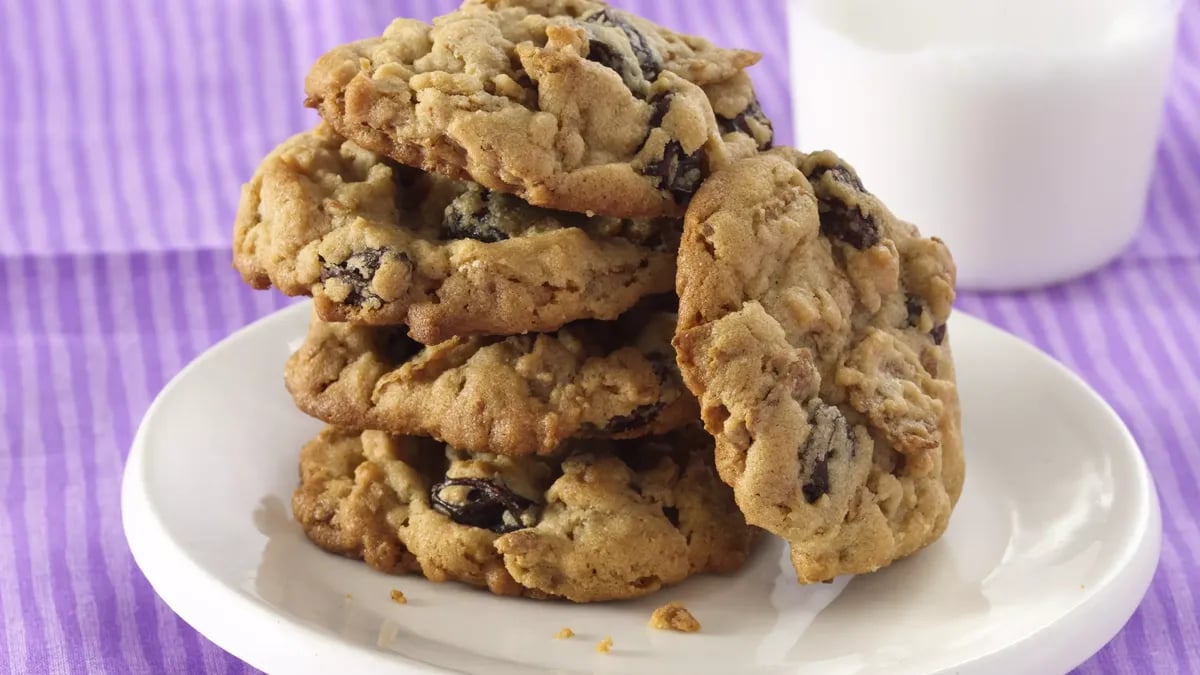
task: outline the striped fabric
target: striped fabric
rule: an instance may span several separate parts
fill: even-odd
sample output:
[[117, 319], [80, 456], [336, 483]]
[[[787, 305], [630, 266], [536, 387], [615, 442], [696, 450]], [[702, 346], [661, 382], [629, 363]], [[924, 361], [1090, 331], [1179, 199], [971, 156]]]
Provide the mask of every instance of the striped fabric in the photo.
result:
[[[451, 1], [246, 0], [79, 2], [68, 0], [5, 0], [0, 6], [0, 265], [0, 408], [3, 412], [0, 478], [0, 670], [16, 673], [232, 673], [250, 670], [191, 630], [159, 601], [133, 564], [121, 531], [118, 494], [123, 458], [138, 422], [152, 397], [188, 360], [232, 330], [286, 303], [275, 294], [250, 292], [230, 269], [229, 238], [239, 186], [272, 145], [316, 119], [301, 106], [303, 73], [318, 54], [333, 44], [378, 33], [395, 14], [429, 17], [450, 7]], [[1200, 0], [1186, 0], [1179, 49], [1144, 229], [1135, 244], [1114, 264], [1084, 280], [1041, 292], [961, 296], [960, 307], [1031, 340], [1064, 362], [1107, 397], [1133, 429], [1156, 477], [1166, 516], [1162, 564], [1146, 601], [1117, 639], [1079, 670], [1084, 674], [1200, 671], [1200, 519], [1200, 215]], [[684, 31], [706, 34], [722, 44], [754, 46], [766, 54], [754, 72], [764, 107], [776, 122], [781, 141], [790, 139], [784, 10], [781, 0], [745, 2], [640, 0], [619, 3]]]

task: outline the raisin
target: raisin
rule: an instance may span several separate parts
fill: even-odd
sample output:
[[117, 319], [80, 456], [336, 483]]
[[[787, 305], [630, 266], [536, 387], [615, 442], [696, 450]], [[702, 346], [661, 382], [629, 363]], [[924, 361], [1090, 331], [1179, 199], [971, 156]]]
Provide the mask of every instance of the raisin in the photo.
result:
[[638, 64], [624, 54], [618, 49], [596, 37], [592, 37], [589, 41], [587, 59], [612, 70], [620, 76], [624, 84], [640, 98], [645, 96], [646, 85]]
[[614, 434], [618, 434], [641, 428], [649, 424], [665, 405], [662, 401], [656, 403], [639, 405], [629, 413], [612, 417], [607, 422], [602, 428], [592, 430]]
[[704, 154], [702, 150], [691, 154], [686, 154], [678, 140], [671, 140], [665, 145], [662, 159], [648, 163], [643, 170], [643, 174], [657, 178], [659, 187], [670, 192], [675, 202], [681, 205], [687, 202], [698, 189], [704, 177]]
[[[370, 300], [379, 299], [370, 288], [373, 277], [381, 265], [385, 250], [376, 248], [356, 252], [340, 264], [323, 263], [320, 279], [324, 282], [335, 279], [350, 287], [350, 291], [343, 303], [351, 305], [359, 305]], [[408, 262], [407, 255], [397, 254], [400, 259]]]
[[863, 213], [858, 207], [821, 198], [819, 202], [820, 231], [825, 236], [839, 240], [859, 250], [863, 250], [877, 245], [881, 239], [878, 225], [871, 215]]
[[811, 504], [818, 500], [822, 495], [828, 493], [830, 487], [829, 483], [828, 458], [826, 457], [817, 461], [813, 468], [808, 481], [802, 487], [802, 492], [806, 502]]
[[443, 236], [448, 239], [471, 239], [487, 243], [495, 243], [509, 238], [507, 234], [493, 227], [489, 227], [485, 220], [468, 221], [460, 216], [446, 218], [443, 222]]
[[[685, 153], [679, 141], [672, 139], [665, 144], [662, 158], [648, 163], [642, 170], [642, 174], [657, 178], [659, 188], [670, 191], [676, 203], [681, 205], [687, 202], [696, 191], [703, 180], [705, 171], [705, 156], [702, 149], [692, 154]], [[649, 123], [651, 130], [661, 125], [670, 108], [674, 93], [666, 93], [655, 98], [651, 102], [654, 107]]]
[[651, 130], [661, 125], [670, 109], [674, 96], [674, 92], [669, 92], [660, 94], [650, 101], [653, 109], [648, 125]]
[[[645, 80], [652, 82], [657, 79], [663, 68], [661, 57], [645, 36], [616, 10], [606, 7], [583, 17], [583, 21], [619, 29], [627, 37], [631, 51], [637, 60], [639, 68]], [[617, 61], [616, 54], [612, 47], [607, 45], [602, 49], [608, 53], [608, 63], [591, 57], [591, 52], [595, 49], [593, 40], [593, 46], [589, 46], [589, 59], [600, 62], [621, 74], [622, 70], [609, 65]]]
[[590, 39], [589, 44], [587, 59], [600, 64], [620, 74], [623, 74], [622, 59], [618, 51], [610, 45], [597, 39]]
[[851, 186], [860, 192], [866, 192], [865, 188], [858, 177], [846, 167], [840, 166], [836, 166], [829, 170], [830, 175], [837, 181]]
[[467, 191], [446, 207], [442, 224], [442, 238], [447, 239], [472, 239], [487, 243], [494, 243], [508, 239], [510, 235], [501, 226], [492, 203], [495, 194], [487, 190]]
[[[773, 126], [763, 112], [757, 99], [753, 99], [743, 111], [732, 118], [718, 117], [718, 126], [722, 134], [737, 132], [743, 133], [756, 140], [757, 147], [761, 150], [766, 150], [772, 148], [773, 132]], [[756, 121], [762, 126], [766, 128], [766, 138], [760, 138], [755, 135], [753, 128], [750, 124], [750, 120]]]
[[[908, 325], [914, 327], [918, 326], [923, 309], [920, 299], [915, 296], [908, 296], [906, 300], [905, 305], [907, 311]], [[933, 327], [928, 333], [936, 345], [941, 345], [944, 340], [946, 332], [946, 324], [940, 324]]]
[[837, 407], [814, 400], [808, 406], [810, 426], [809, 434], [799, 451], [802, 462], [811, 457], [812, 467], [800, 488], [806, 503], [813, 503], [830, 490], [829, 460], [841, 454], [851, 458], [857, 453], [850, 426], [842, 413]]
[[923, 311], [923, 306], [921, 300], [915, 296], [910, 295], [906, 297], [905, 303], [908, 325], [914, 327], [919, 325], [920, 318]]
[[[506, 487], [488, 479], [474, 478], [456, 478], [443, 481], [434, 485], [430, 491], [430, 498], [434, 509], [460, 524], [489, 530], [501, 534], [518, 530], [527, 527], [522, 518], [534, 505], [532, 501], [514, 493]], [[451, 502], [442, 497], [442, 491], [454, 487], [467, 487], [465, 499], [462, 503]]]
[[848, 185], [852, 187], [859, 192], [867, 193], [865, 188], [857, 176], [845, 166], [836, 165], [831, 167], [818, 167], [807, 177], [812, 185], [818, 183], [821, 177], [827, 173], [837, 182]]
[[823, 235], [835, 238], [859, 250], [869, 248], [878, 244], [881, 238], [878, 224], [872, 215], [863, 212], [859, 206], [842, 202], [839, 198], [830, 195], [830, 191], [819, 183], [821, 178], [827, 174], [831, 176], [835, 182], [850, 186], [857, 192], [866, 193], [861, 181], [847, 167], [840, 165], [818, 167], [806, 176], [817, 194], [820, 217], [820, 228]]

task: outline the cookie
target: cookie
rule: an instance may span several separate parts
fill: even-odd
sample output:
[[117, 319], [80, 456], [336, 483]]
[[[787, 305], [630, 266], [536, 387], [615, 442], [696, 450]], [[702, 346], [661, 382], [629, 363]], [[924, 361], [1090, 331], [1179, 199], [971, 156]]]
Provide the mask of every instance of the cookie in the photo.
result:
[[759, 53], [718, 48], [702, 38], [678, 34], [595, 0], [467, 0], [459, 10], [434, 20], [433, 24], [397, 18], [381, 36], [334, 48], [315, 63], [306, 80], [307, 103], [342, 134], [369, 149], [405, 164], [517, 195], [537, 206], [622, 217], [678, 216], [705, 176], [733, 159], [771, 145], [772, 128], [759, 106], [745, 68], [759, 61]]
[[573, 323], [554, 333], [501, 337], [458, 337], [427, 347], [406, 337], [402, 327], [369, 327], [313, 321], [305, 341], [288, 362], [285, 381], [300, 410], [337, 426], [434, 437], [468, 452], [489, 452], [514, 456], [552, 453], [563, 440], [579, 436], [631, 437], [665, 432], [698, 420], [695, 400], [681, 382], [670, 343], [675, 324], [674, 313], [644, 312], [640, 308], [614, 322], [585, 321]]
[[687, 210], [677, 278], [681, 317], [674, 342], [686, 384], [699, 398], [705, 427], [716, 437], [717, 468], [749, 522], [786, 538], [799, 581], [811, 582], [872, 571], [933, 542], [944, 530], [961, 490], [964, 472], [957, 393], [946, 323], [954, 297], [955, 267], [946, 247], [936, 238], [923, 238], [913, 226], [896, 218], [863, 186], [853, 169], [828, 151], [807, 155], [782, 148], [739, 162], [709, 179]]
[[379, 570], [395, 574], [419, 573], [434, 581], [455, 580], [490, 590], [499, 595], [565, 599], [580, 602], [636, 598], [699, 573], [736, 571], [747, 558], [752, 534], [711, 465], [711, 439], [695, 428], [664, 437], [629, 441], [600, 440], [573, 442], [558, 456], [514, 458], [487, 454], [468, 454], [425, 438], [394, 436], [379, 431], [351, 432], [330, 427], [302, 449], [299, 484], [293, 496], [293, 513], [311, 540], [325, 550], [358, 559]]
[[243, 192], [234, 236], [234, 264], [248, 283], [258, 289], [273, 285], [287, 295], [311, 295], [322, 319], [377, 325], [407, 324], [412, 338], [431, 345], [457, 335], [500, 335], [552, 331], [578, 319], [614, 319], [645, 295], [672, 291], [680, 223], [677, 219], [624, 219], [577, 214], [532, 207], [514, 196], [403, 167], [359, 147], [323, 125], [285, 141], [267, 157]]

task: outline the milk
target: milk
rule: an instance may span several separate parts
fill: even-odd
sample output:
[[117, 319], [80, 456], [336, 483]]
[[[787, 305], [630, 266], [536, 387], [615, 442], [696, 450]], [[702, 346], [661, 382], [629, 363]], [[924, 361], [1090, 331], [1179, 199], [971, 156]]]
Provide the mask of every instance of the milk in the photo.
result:
[[960, 286], [977, 289], [1010, 289], [1047, 284], [1075, 277], [1108, 262], [1131, 240], [1140, 223], [1173, 45], [1178, 2], [1161, 0], [790, 0], [789, 11], [794, 105], [798, 145], [803, 149], [831, 148], [857, 168], [866, 186], [899, 216], [946, 240], [958, 263]]

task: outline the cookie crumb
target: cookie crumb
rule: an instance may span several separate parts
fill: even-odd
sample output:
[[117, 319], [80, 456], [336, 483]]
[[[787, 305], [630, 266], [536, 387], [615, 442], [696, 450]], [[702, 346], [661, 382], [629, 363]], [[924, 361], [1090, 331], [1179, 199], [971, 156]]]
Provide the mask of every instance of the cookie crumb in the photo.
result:
[[559, 639], [560, 640], [573, 638], [575, 635], [574, 631], [568, 627], [564, 627], [555, 635], [555, 639]]
[[651, 627], [662, 630], [671, 630], [690, 633], [699, 631], [701, 627], [700, 623], [681, 602], [671, 602], [656, 609], [653, 613], [649, 623]]
[[596, 653], [606, 654], [610, 653], [613, 643], [611, 636], [609, 636], [600, 641], [596, 646], [595, 649]]
[[403, 592], [397, 589], [391, 589], [390, 596], [392, 601], [398, 604], [407, 604], [407, 599]]

